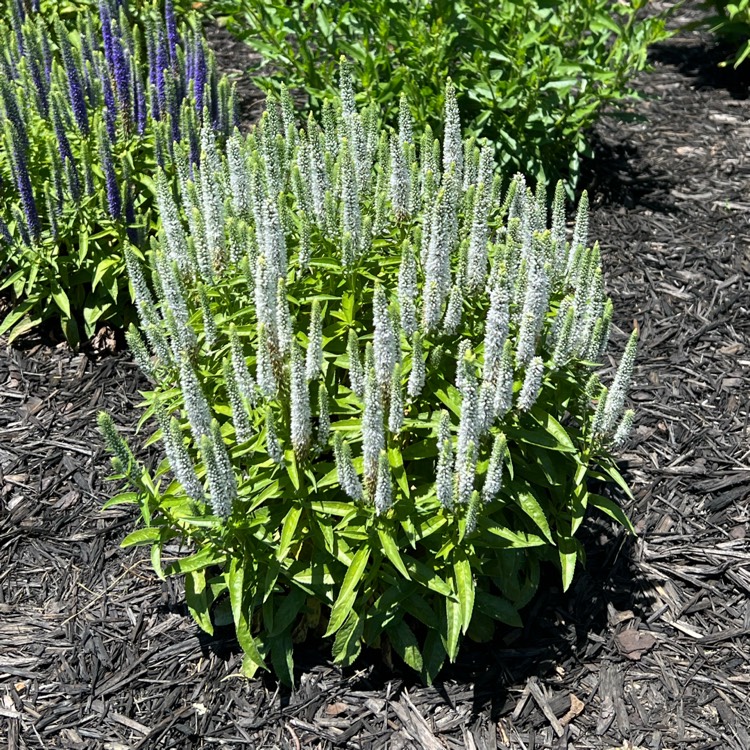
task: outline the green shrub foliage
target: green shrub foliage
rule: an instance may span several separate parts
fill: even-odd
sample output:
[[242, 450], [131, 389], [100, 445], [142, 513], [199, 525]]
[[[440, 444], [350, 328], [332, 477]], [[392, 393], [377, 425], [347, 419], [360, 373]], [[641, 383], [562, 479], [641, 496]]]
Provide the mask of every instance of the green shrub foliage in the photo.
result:
[[[100, 0], [24, 0], [26, 5], [47, 15], [56, 13], [64, 20], [70, 18], [75, 22], [75, 17], [83, 13], [92, 13], [96, 15], [100, 9]], [[132, 22], [145, 24], [152, 14], [155, 6], [154, 0], [116, 0], [116, 5], [121, 8]], [[158, 7], [169, 8], [169, 13], [174, 13], [177, 19], [190, 19], [194, 14], [195, 9], [200, 8], [202, 4], [193, 0], [160, 0]]]
[[457, 655], [462, 635], [489, 640], [496, 622], [520, 624], [518, 612], [536, 592], [541, 560], [557, 563], [567, 588], [582, 550], [574, 535], [591, 505], [628, 524], [616, 503], [587, 489], [588, 477], [622, 482], [608, 451], [625, 440], [634, 415], [623, 410], [635, 354], [635, 333], [609, 389], [595, 375], [607, 343], [613, 309], [603, 287], [599, 248], [588, 244], [586, 197], [582, 199], [571, 238], [567, 234], [562, 184], [555, 191], [549, 228], [545, 190], [532, 193], [518, 174], [502, 196], [491, 147], [463, 141], [453, 87], [447, 86], [444, 142], [414, 131], [407, 102], [402, 99], [398, 131], [381, 131], [374, 109], [356, 110], [351, 79], [344, 68], [341, 97], [299, 130], [288, 94], [272, 102], [249, 137], [233, 134], [223, 152], [205, 130], [200, 169], [184, 176], [178, 197], [163, 214], [163, 230], [154, 254], [155, 289], [150, 291], [136, 258], [128, 258], [146, 341], [133, 329], [129, 335], [135, 354], [155, 384], [146, 401], [167, 457], [153, 477], [138, 464], [106, 416], [101, 417], [120, 475], [129, 477], [135, 489], [110, 502], [139, 502], [144, 525], [123, 544], [149, 544], [158, 571], [164, 545], [178, 538], [196, 551], [165, 566], [165, 574], [186, 574], [187, 602], [197, 623], [210, 634], [214, 623], [234, 619], [248, 675], [270, 663], [281, 679], [292, 682], [292, 645], [311, 631], [331, 637], [335, 662], [351, 665], [363, 644], [388, 645], [427, 680]]
[[199, 157], [198, 124], [204, 117], [217, 132], [228, 132], [233, 125], [231, 92], [226, 80], [219, 81], [214, 60], [201, 36], [184, 25], [179, 32], [170, 0], [162, 18], [153, 5], [145, 23], [133, 24], [116, 0], [98, 2], [98, 13], [79, 13], [65, 24], [56, 16], [27, 7], [19, 0], [9, 0], [0, 23], [0, 264], [3, 276], [2, 288], [8, 290], [16, 307], [0, 326], [12, 338], [48, 319], [58, 319], [70, 343], [89, 336], [106, 320], [119, 325], [134, 317], [122, 249], [130, 244], [140, 252], [156, 218], [153, 176], [157, 163], [167, 167], [172, 160], [173, 142], [192, 143], [193, 161]]
[[704, 5], [712, 14], [708, 20], [709, 25], [712, 31], [732, 44], [737, 44], [738, 48], [732, 59], [733, 64], [736, 69], [750, 54], [750, 0], [737, 0], [737, 2], [728, 2], [728, 0], [708, 0]]
[[541, 0], [407, 0], [323, 0], [314, 3], [279, 0], [219, 0], [210, 4], [212, 13], [226, 16], [229, 28], [261, 52], [270, 75], [257, 77], [258, 85], [270, 92], [282, 83], [305, 90], [318, 105], [336, 89], [336, 66], [342, 53], [354, 63], [362, 84], [361, 102], [377, 102], [393, 124], [396, 120], [401, 92], [409, 98], [420, 131], [428, 124], [438, 133], [442, 124], [443, 88], [446, 76], [452, 77], [469, 135], [488, 137], [497, 143], [496, 158], [507, 177], [518, 171], [547, 183], [561, 175], [573, 186], [578, 176], [580, 156], [588, 153], [586, 133], [604, 107], [609, 107], [634, 94], [630, 84], [636, 73], [645, 67], [648, 46], [666, 36], [663, 17], [644, 17], [649, 0], [615, 3], [605, 0], [564, 0], [552, 3]]

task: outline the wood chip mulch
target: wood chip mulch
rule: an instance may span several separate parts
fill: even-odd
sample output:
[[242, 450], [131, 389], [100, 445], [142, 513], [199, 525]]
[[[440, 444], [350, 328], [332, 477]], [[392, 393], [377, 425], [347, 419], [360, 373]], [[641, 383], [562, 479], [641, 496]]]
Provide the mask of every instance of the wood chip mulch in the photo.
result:
[[592, 198], [591, 236], [601, 241], [607, 281], [618, 317], [612, 347], [620, 352], [635, 320], [643, 333], [632, 399], [638, 407], [638, 425], [622, 463], [637, 498], [627, 506], [639, 535], [630, 539], [602, 518], [592, 518], [583, 530], [589, 561], [565, 596], [552, 575], [525, 614], [526, 630], [504, 630], [490, 647], [467, 647], [439, 684], [426, 689], [405, 672], [388, 672], [376, 654], [365, 654], [353, 669], [342, 674], [314, 649], [299, 654], [299, 684], [291, 694], [269, 678], [246, 681], [238, 676], [240, 654], [230, 632], [210, 640], [198, 631], [187, 614], [179, 581], [158, 581], [143, 550], [119, 550], [118, 543], [133, 527], [135, 515], [129, 507], [99, 510], [115, 489], [105, 481], [110, 467], [95, 426], [96, 411], [105, 407], [127, 431], [135, 425], [141, 381], [133, 364], [122, 354], [93, 359], [59, 348], [5, 349], [0, 354], [0, 745], [10, 748], [77, 748], [111, 750], [235, 747], [262, 750], [488, 749], [747, 750], [750, 746], [750, 229], [750, 102], [740, 79], [717, 71], [709, 39], [692, 32], [669, 41], [653, 52], [655, 71], [641, 78], [647, 97], [631, 108], [646, 121], [605, 121], [597, 130], [599, 157], [587, 178]]

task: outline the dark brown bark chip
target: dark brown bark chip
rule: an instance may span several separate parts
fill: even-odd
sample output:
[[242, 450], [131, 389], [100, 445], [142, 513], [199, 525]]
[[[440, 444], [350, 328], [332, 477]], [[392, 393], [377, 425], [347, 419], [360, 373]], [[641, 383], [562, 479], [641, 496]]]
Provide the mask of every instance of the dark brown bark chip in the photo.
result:
[[650, 633], [629, 628], [621, 632], [615, 637], [618, 647], [623, 655], [627, 658], [635, 661], [639, 661], [643, 655], [652, 649], [656, 644], [656, 638]]

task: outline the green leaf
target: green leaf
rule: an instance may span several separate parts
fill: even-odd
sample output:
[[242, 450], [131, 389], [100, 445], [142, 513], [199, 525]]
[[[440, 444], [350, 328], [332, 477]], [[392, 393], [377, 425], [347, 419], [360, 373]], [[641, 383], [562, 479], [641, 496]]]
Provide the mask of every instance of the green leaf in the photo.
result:
[[210, 615], [210, 604], [207, 594], [205, 574], [204, 570], [196, 570], [187, 574], [185, 580], [185, 588], [186, 602], [190, 613], [196, 623], [202, 630], [210, 635], [214, 635], [214, 630]]
[[337, 631], [332, 648], [334, 663], [341, 665], [343, 667], [348, 667], [355, 661], [361, 650], [361, 641], [364, 624], [363, 620], [356, 611], [351, 610], [348, 615], [341, 628]]
[[416, 637], [411, 629], [402, 618], [396, 622], [391, 624], [386, 630], [388, 636], [395, 651], [408, 666], [418, 672], [423, 671], [423, 661], [422, 656], [419, 650], [419, 645]]
[[461, 630], [465, 634], [470, 624], [473, 610], [475, 593], [473, 576], [470, 562], [465, 553], [461, 550], [456, 550], [454, 557], [454, 577], [455, 589], [458, 595], [459, 606], [461, 617]]
[[82, 265], [88, 253], [89, 239], [88, 232], [85, 231], [80, 233], [79, 237], [78, 256], [79, 263]]
[[92, 290], [95, 290], [97, 286], [102, 280], [109, 269], [117, 266], [120, 261], [116, 258], [108, 257], [98, 263], [92, 281]]
[[368, 548], [362, 548], [356, 552], [344, 578], [340, 592], [331, 612], [328, 628], [324, 637], [334, 634], [342, 625], [352, 608], [357, 597], [357, 587], [369, 560], [370, 552]]
[[[256, 668], [267, 669], [265, 662], [251, 633], [249, 621], [250, 615], [246, 611], [244, 603], [244, 569], [238, 561], [233, 558], [230, 563], [227, 573], [227, 583], [230, 602], [238, 641], [246, 656]], [[243, 659], [243, 674], [245, 671], [245, 663]]]
[[482, 543], [487, 544], [491, 543], [486, 539], [486, 534], [490, 534], [498, 537], [509, 543], [501, 546], [518, 549], [542, 546], [546, 544], [545, 540], [538, 536], [522, 532], [516, 533], [507, 528], [497, 525], [493, 525], [491, 520], [480, 515], [478, 519], [478, 527], [483, 534]]
[[2, 335], [9, 330], [28, 313], [32, 310], [39, 301], [37, 297], [30, 298], [18, 304], [4, 319], [0, 325], [0, 335]]
[[241, 666], [241, 672], [244, 677], [248, 679], [252, 679], [257, 675], [258, 670], [262, 668], [258, 663], [247, 654], [244, 653]]
[[388, 457], [392, 473], [398, 485], [405, 497], [410, 497], [410, 492], [409, 481], [404, 468], [403, 458], [400, 450], [398, 446], [393, 446], [388, 449]]
[[102, 505], [102, 510], [107, 510], [107, 509], [117, 505], [128, 504], [134, 504], [138, 502], [138, 494], [135, 492], [123, 492], [111, 498]]
[[612, 464], [601, 464], [601, 468], [609, 478], [611, 478], [625, 493], [629, 499], [634, 500], [634, 497], [628, 485], [616, 467]]
[[138, 546], [152, 543], [160, 540], [162, 532], [162, 528], [158, 527], [147, 527], [133, 532], [127, 535], [120, 544], [120, 547], [125, 548], [132, 546]]
[[446, 516], [433, 515], [419, 524], [419, 535], [417, 541], [422, 541], [426, 539], [448, 523]]
[[428, 458], [437, 456], [437, 444], [435, 439], [427, 439], [408, 446], [402, 452], [402, 459], [411, 460], [423, 458]]
[[588, 503], [588, 492], [585, 484], [581, 484], [574, 487], [572, 491], [571, 514], [571, 534], [575, 534], [579, 528], [584, 518]]
[[205, 547], [197, 553], [178, 560], [172, 563], [165, 568], [165, 575], [178, 575], [197, 570], [204, 569], [210, 566], [223, 563], [226, 558], [224, 554], [220, 553], [211, 547]]
[[354, 506], [349, 502], [327, 501], [313, 501], [309, 504], [314, 511], [327, 515], [343, 517], [349, 514]]
[[416, 587], [412, 585], [406, 589], [409, 593], [403, 598], [402, 606], [407, 612], [425, 625], [430, 628], [434, 627], [438, 619], [432, 607], [427, 603], [423, 597], [416, 592]]
[[488, 643], [493, 640], [495, 633], [495, 621], [490, 617], [479, 611], [478, 608], [475, 608], [469, 628], [466, 634], [468, 638], [477, 643]]
[[458, 651], [462, 622], [462, 617], [460, 604], [452, 599], [446, 597], [445, 602], [445, 625], [444, 632], [440, 634], [443, 636], [443, 643], [448, 657], [451, 662], [455, 661]]
[[529, 430], [518, 427], [508, 427], [506, 430], [506, 435], [510, 441], [515, 441], [559, 451], [566, 452], [575, 452], [575, 447], [569, 448], [563, 443], [559, 442], [557, 438], [546, 431], [536, 430]]
[[53, 300], [62, 313], [68, 318], [72, 317], [70, 302], [65, 290], [61, 287], [59, 283], [55, 282], [51, 285], [50, 292]]
[[574, 486], [578, 486], [584, 483], [588, 469], [588, 465], [584, 462], [577, 458], [577, 466], [575, 474], [573, 481]]
[[609, 498], [593, 493], [589, 493], [589, 503], [594, 507], [600, 510], [622, 525], [631, 533], [635, 533], [634, 527], [630, 520], [618, 504]]
[[294, 504], [290, 509], [285, 518], [282, 527], [281, 535], [278, 548], [276, 554], [277, 560], [283, 560], [294, 542], [295, 542], [295, 535], [302, 512], [302, 507]]
[[461, 396], [458, 390], [453, 386], [448, 385], [444, 388], [435, 390], [435, 396], [457, 416], [461, 417]]
[[512, 494], [513, 498], [521, 508], [534, 522], [542, 532], [545, 537], [552, 543], [554, 543], [546, 516], [541, 506], [530, 490], [524, 490]]
[[561, 566], [562, 576], [563, 590], [567, 591], [573, 580], [577, 558], [578, 546], [575, 540], [569, 537], [560, 536], [558, 539], [558, 548]]
[[19, 269], [6, 278], [0, 285], [0, 291], [8, 287], [13, 285], [24, 277], [25, 269]]
[[523, 624], [517, 609], [505, 598], [493, 595], [483, 591], [476, 591], [476, 607], [478, 611], [490, 617], [494, 620], [498, 621], [513, 627], [522, 627]]
[[269, 639], [268, 644], [270, 648], [270, 655], [274, 671], [281, 683], [289, 687], [293, 687], [294, 681], [293, 643], [291, 634], [287, 631], [280, 635]]
[[296, 492], [300, 490], [300, 477], [295, 454], [293, 449], [287, 449], [284, 453], [286, 470]]
[[165, 580], [166, 577], [162, 567], [162, 547], [161, 543], [154, 543], [151, 548], [150, 558], [153, 570], [161, 580]]
[[427, 685], [431, 685], [441, 670], [447, 656], [440, 633], [436, 630], [430, 630], [427, 635], [425, 641], [422, 654], [423, 663], [422, 676]]
[[281, 597], [283, 602], [275, 613], [274, 620], [274, 632], [270, 635], [276, 635], [285, 630], [289, 629], [305, 606], [306, 596], [305, 592], [296, 587], [292, 587], [291, 591]]
[[397, 546], [390, 530], [378, 529], [378, 536], [380, 540], [383, 551], [388, 559], [394, 566], [407, 580], [411, 579], [402, 559]]
[[401, 556], [412, 579], [433, 591], [446, 597], [454, 597], [454, 592], [450, 585], [445, 581], [433, 570], [422, 562], [405, 554]]
[[[80, 335], [78, 326], [74, 318], [70, 317], [66, 318], [64, 317], [60, 320], [65, 338], [72, 347], [76, 347], [80, 340]], [[11, 340], [20, 333], [17, 327], [10, 339]]]

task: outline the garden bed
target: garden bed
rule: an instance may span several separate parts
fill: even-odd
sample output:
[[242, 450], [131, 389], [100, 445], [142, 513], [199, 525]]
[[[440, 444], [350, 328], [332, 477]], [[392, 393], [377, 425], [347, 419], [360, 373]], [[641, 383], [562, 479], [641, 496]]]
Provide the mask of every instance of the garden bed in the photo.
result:
[[[630, 109], [648, 120], [623, 123], [607, 120], [597, 129], [598, 157], [587, 178], [592, 200], [591, 236], [601, 242], [607, 285], [617, 316], [612, 338], [621, 349], [635, 319], [642, 333], [632, 398], [638, 409], [637, 428], [622, 463], [637, 499], [627, 507], [639, 534], [631, 540], [605, 520], [592, 518], [583, 536], [590, 562], [563, 596], [554, 575], [525, 612], [525, 630], [507, 630], [489, 647], [467, 645], [439, 685], [425, 689], [405, 673], [388, 671], [377, 652], [364, 654], [352, 670], [341, 673], [314, 651], [299, 653], [299, 689], [290, 695], [269, 678], [247, 681], [238, 676], [241, 655], [229, 632], [212, 639], [200, 632], [187, 614], [179, 582], [158, 580], [143, 550], [119, 550], [119, 541], [133, 526], [135, 514], [126, 508], [99, 510], [114, 488], [105, 482], [110, 466], [96, 428], [96, 411], [106, 408], [127, 432], [137, 420], [138, 389], [147, 386], [125, 354], [92, 357], [36, 343], [0, 354], [0, 738], [11, 748], [305, 748], [645, 748], [747, 748], [750, 693], [750, 544], [747, 537], [750, 520], [750, 158], [750, 102], [741, 80], [729, 71], [719, 74], [706, 37], [682, 34], [652, 52], [656, 70], [641, 79], [647, 97]], [[247, 98], [244, 119], [252, 119], [253, 98]]]

